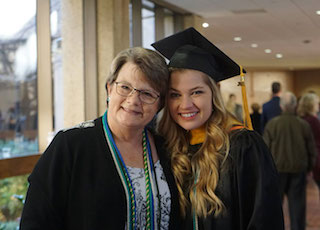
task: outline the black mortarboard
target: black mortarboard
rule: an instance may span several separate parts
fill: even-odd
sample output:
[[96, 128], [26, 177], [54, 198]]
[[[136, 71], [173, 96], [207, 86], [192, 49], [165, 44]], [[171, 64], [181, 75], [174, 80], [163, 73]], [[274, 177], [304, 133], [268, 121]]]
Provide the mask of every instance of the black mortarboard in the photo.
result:
[[169, 59], [169, 67], [181, 68], [198, 70], [207, 74], [217, 82], [240, 74], [240, 66], [231, 59], [202, 35], [192, 27], [185, 30], [163, 39], [152, 44], [152, 46], [164, 56]]

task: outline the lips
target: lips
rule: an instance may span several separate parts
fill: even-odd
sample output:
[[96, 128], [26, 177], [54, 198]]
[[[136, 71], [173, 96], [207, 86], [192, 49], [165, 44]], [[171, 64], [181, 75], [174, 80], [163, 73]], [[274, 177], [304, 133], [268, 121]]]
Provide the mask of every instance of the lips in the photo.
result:
[[123, 110], [128, 113], [133, 114], [141, 114], [141, 112], [140, 111], [136, 111], [128, 108], [122, 107]]
[[191, 118], [195, 116], [195, 115], [199, 113], [197, 112], [193, 112], [191, 113], [179, 113], [180, 116], [184, 118]]

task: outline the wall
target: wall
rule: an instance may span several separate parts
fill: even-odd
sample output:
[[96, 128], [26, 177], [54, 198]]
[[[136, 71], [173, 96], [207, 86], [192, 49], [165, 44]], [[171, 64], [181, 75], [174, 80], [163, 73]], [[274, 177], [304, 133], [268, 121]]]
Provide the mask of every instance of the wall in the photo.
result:
[[302, 96], [302, 95], [310, 90], [311, 90], [315, 91], [320, 97], [320, 70], [309, 70], [305, 71], [298, 71], [294, 72], [294, 78], [295, 92], [297, 96], [297, 97]]
[[[248, 71], [245, 78], [245, 82], [246, 86], [248, 102], [249, 107], [253, 102], [260, 104], [262, 107], [262, 104], [270, 99], [272, 95], [271, 92], [271, 86], [272, 82], [277, 81], [281, 83], [282, 87], [282, 91], [290, 91], [295, 92], [295, 82], [294, 73], [291, 71]], [[238, 103], [242, 104], [241, 87], [237, 86], [240, 79], [240, 77], [239, 76], [229, 79], [225, 80], [220, 83], [220, 87], [223, 98], [226, 103], [230, 93], [235, 93]]]

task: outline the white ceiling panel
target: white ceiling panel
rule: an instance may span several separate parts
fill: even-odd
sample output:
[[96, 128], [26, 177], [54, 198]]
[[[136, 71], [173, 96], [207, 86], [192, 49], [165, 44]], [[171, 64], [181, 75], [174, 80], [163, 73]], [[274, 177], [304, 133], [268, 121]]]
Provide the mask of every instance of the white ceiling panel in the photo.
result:
[[[269, 68], [273, 67], [278, 68], [301, 69], [320, 68], [320, 15], [316, 15], [316, 10], [320, 10], [320, 0], [168, 0], [168, 2], [181, 8], [194, 13], [203, 17], [205, 21], [209, 23], [209, 27], [203, 30], [204, 35], [211, 41], [234, 59], [247, 68], [253, 67], [258, 68]], [[232, 41], [235, 36], [241, 36], [243, 41], [239, 42]], [[283, 54], [283, 58], [278, 60], [275, 56], [276, 52]], [[272, 50], [271, 55], [263, 52], [268, 48]], [[258, 44], [258, 48], [251, 48], [252, 43]]]

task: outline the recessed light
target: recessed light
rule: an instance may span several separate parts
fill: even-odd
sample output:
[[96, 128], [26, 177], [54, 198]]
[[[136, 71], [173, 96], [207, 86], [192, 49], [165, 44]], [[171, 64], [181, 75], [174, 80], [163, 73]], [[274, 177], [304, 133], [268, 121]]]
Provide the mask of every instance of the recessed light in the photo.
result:
[[264, 52], [267, 53], [271, 53], [273, 51], [270, 49], [265, 49]]
[[205, 22], [202, 24], [202, 27], [206, 28], [209, 27], [209, 24]]
[[243, 40], [242, 39], [241, 37], [234, 37], [234, 39], [233, 40], [238, 42], [239, 41]]
[[318, 15], [320, 15], [320, 10], [317, 10], [316, 13]]
[[252, 44], [251, 45], [252, 48], [257, 48], [258, 46], [259, 45], [254, 43]]
[[276, 53], [276, 58], [280, 58], [279, 59], [283, 57], [283, 55], [279, 53], [277, 55]]

